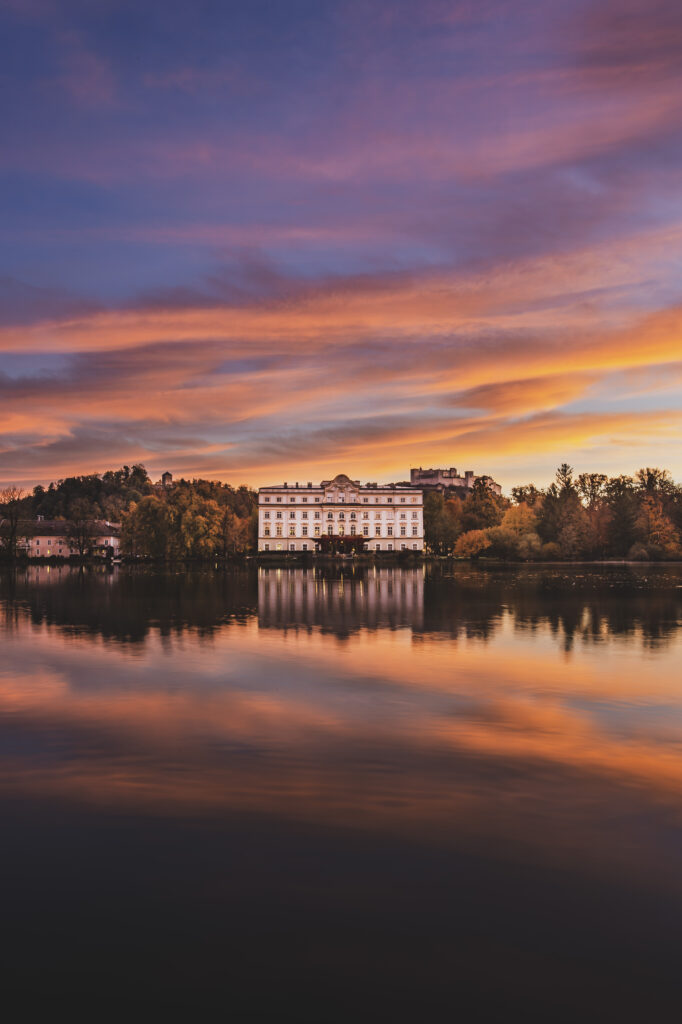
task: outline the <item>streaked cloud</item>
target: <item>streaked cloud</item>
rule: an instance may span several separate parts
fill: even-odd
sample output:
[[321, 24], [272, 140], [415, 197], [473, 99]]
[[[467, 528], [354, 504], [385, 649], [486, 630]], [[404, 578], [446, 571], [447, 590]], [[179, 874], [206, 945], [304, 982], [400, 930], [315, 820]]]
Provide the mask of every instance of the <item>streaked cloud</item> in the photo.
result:
[[14, 101], [0, 165], [0, 231], [7, 255], [0, 258], [0, 481], [34, 482], [123, 461], [248, 481], [329, 473], [331, 462], [359, 475], [405, 478], [410, 462], [476, 463], [509, 485], [520, 474], [545, 482], [549, 459], [627, 472], [659, 456], [681, 477], [680, 407], [682, 224], [679, 217], [682, 106], [678, 46], [682, 23], [672, 0], [519, 3], [512, 20], [499, 2], [361, 4], [331, 0], [302, 10], [229, 5], [197, 23], [179, 2], [84, 9], [79, 3], [3, 4], [2, 78]]

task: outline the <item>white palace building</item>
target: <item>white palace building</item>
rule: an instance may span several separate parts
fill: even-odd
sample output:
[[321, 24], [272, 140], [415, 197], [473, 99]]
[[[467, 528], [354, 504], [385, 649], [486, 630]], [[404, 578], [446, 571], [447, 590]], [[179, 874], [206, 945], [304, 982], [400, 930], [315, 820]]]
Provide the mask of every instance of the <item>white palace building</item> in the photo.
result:
[[423, 491], [407, 485], [363, 485], [341, 473], [332, 480], [323, 481], [318, 485], [283, 484], [259, 488], [258, 552], [318, 552], [325, 543], [324, 538], [363, 538], [363, 550], [386, 552], [423, 551]]

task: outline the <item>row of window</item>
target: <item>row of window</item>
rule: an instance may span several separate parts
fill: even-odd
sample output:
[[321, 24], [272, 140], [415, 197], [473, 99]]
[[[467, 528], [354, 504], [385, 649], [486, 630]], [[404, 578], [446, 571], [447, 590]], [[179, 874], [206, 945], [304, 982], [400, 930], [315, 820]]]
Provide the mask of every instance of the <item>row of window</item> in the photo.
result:
[[[385, 549], [390, 552], [393, 551], [393, 543], [388, 543]], [[267, 552], [271, 550], [269, 543], [264, 543], [263, 550]], [[301, 551], [309, 551], [308, 544], [304, 543], [301, 547]], [[407, 544], [403, 543], [400, 546], [400, 550], [404, 551], [407, 550]], [[295, 544], [290, 544], [288, 549], [292, 552], [296, 550]], [[381, 551], [381, 546], [378, 542], [375, 546], [375, 551]], [[418, 545], [413, 543], [411, 549], [415, 551], [418, 550]], [[277, 544], [276, 550], [282, 550], [282, 544]], [[369, 550], [369, 544], [365, 545], [365, 549]]]
[[[344, 511], [337, 512], [328, 511], [326, 518], [331, 521], [336, 516], [340, 522], [346, 519]], [[357, 520], [358, 514], [353, 511], [349, 513], [349, 520]], [[296, 511], [289, 511], [289, 519], [295, 519], [299, 513]], [[266, 510], [263, 514], [263, 519], [268, 520], [271, 516], [270, 511]], [[278, 510], [275, 514], [275, 518], [279, 519], [283, 519], [283, 512]], [[300, 512], [301, 519], [305, 520], [309, 517], [307, 511]], [[412, 511], [411, 517], [414, 521], [418, 519], [418, 511]], [[362, 513], [362, 519], [369, 519], [370, 512], [366, 511]], [[321, 512], [315, 511], [313, 515], [315, 519], [321, 519]], [[407, 517], [407, 512], [401, 512], [399, 518], [404, 521]], [[375, 519], [381, 519], [382, 513], [376, 510], [375, 515]], [[388, 515], [393, 516], [393, 511]]]
[[[283, 523], [275, 523], [275, 536], [279, 537], [283, 536]], [[296, 525], [291, 523], [287, 534], [291, 537], [297, 536]], [[265, 524], [263, 536], [268, 537], [272, 536], [270, 524]], [[301, 536], [308, 537], [308, 524], [304, 523], [301, 526]], [[393, 524], [387, 524], [386, 536], [393, 537]], [[314, 525], [313, 536], [319, 537], [322, 529], [319, 525]], [[400, 524], [400, 536], [407, 536], [407, 525]], [[419, 536], [419, 527], [415, 523], [412, 527], [412, 537]], [[370, 535], [369, 525], [364, 525], [362, 529], [362, 535], [366, 537]], [[373, 529], [373, 536], [382, 536], [380, 524]], [[351, 536], [355, 536], [357, 531], [356, 525], [351, 523], [349, 532]], [[334, 526], [330, 523], [327, 527], [327, 535], [334, 535]], [[338, 536], [345, 536], [345, 530], [343, 525], [338, 526]]]
[[[347, 499], [343, 496], [339, 496], [337, 500], [340, 503], [359, 503], [359, 499], [353, 495]], [[377, 496], [374, 500], [375, 503], [393, 503], [394, 500], [392, 496]], [[305, 503], [309, 502], [307, 497], [290, 496], [289, 502], [294, 503], [298, 502]], [[271, 496], [262, 496], [264, 503], [271, 503]], [[284, 499], [280, 496], [275, 496], [275, 503], [282, 503]], [[412, 503], [418, 503], [418, 496], [414, 495], [410, 499]], [[370, 502], [370, 497], [362, 497], [362, 503], [366, 504]], [[316, 497], [313, 499], [315, 503], [322, 503], [322, 497]], [[406, 503], [408, 498], [401, 496], [399, 500], [400, 503]], [[328, 502], [332, 499], [324, 499]]]

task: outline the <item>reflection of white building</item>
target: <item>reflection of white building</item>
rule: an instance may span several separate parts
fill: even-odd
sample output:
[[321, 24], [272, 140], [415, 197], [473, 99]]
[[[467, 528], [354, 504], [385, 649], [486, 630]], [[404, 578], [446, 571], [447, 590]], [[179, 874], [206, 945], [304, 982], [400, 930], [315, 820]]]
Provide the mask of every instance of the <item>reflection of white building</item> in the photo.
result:
[[276, 629], [317, 627], [330, 631], [346, 634], [361, 628], [412, 628], [421, 632], [424, 618], [424, 568], [373, 567], [356, 577], [327, 578], [316, 570], [260, 567], [258, 579], [258, 627]]
[[341, 474], [318, 485], [285, 484], [259, 488], [259, 505], [258, 551], [300, 552], [320, 550], [322, 536], [337, 538], [354, 537], [362, 538], [364, 549], [370, 551], [423, 551], [423, 496], [421, 491], [410, 486], [369, 484], [363, 485]]

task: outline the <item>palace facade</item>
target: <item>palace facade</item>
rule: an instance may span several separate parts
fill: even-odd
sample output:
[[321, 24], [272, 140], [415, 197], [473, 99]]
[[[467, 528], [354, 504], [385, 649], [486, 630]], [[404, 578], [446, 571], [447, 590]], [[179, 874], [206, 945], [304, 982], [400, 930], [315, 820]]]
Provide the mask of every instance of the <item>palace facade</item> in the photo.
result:
[[294, 483], [259, 488], [258, 552], [305, 552], [326, 551], [333, 543], [339, 547], [349, 543], [357, 550], [382, 552], [423, 551], [423, 495], [421, 490], [405, 485], [368, 483], [364, 485], [341, 473], [332, 480], [322, 481], [319, 485]]

